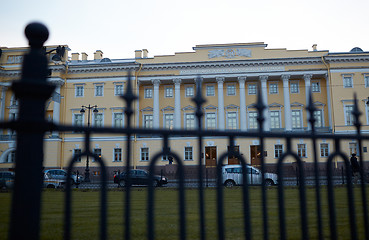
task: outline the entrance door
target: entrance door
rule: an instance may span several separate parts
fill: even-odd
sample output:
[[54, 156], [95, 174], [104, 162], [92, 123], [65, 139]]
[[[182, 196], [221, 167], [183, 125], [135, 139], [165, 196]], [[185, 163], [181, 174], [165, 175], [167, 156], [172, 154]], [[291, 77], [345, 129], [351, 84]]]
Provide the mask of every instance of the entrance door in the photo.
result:
[[251, 145], [250, 148], [250, 153], [251, 165], [253, 166], [257, 166], [261, 165], [261, 158], [260, 160], [261, 156], [260, 145]]
[[[229, 165], [240, 164], [240, 160], [235, 156], [232, 154], [228, 156], [228, 163]], [[233, 151], [238, 154], [239, 152], [239, 146], [234, 146], [234, 147]], [[228, 152], [230, 152], [231, 148], [232, 147], [228, 146]]]
[[205, 166], [208, 167], [215, 167], [217, 162], [217, 153], [216, 146], [207, 146], [209, 147], [205, 147]]

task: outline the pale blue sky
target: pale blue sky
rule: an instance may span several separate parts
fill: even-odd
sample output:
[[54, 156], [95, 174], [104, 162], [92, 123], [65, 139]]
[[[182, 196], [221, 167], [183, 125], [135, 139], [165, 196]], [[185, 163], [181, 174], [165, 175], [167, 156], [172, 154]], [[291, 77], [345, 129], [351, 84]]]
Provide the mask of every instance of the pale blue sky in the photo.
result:
[[306, 49], [311, 50], [314, 43], [318, 44], [318, 50], [328, 50], [332, 52], [339, 52], [348, 51], [355, 47], [360, 47], [365, 51], [369, 51], [369, 33], [368, 29], [369, 17], [368, 11], [369, 5], [369, 0], [318, 0], [298, 1], [286, 0], [276, 1], [272, 0], [258, 1], [234, 0], [188, 0], [184, 1], [166, 0], [136, 0], [132, 1], [118, 0], [67, 0], [61, 1], [39, 0], [8, 0], [2, 1], [0, 19], [0, 47], [17, 47], [28, 46], [24, 34], [24, 27], [31, 21], [41, 21], [49, 28], [50, 36], [45, 45], [55, 45], [68, 44], [72, 52], [86, 52], [92, 60], [94, 50], [103, 50], [104, 57], [115, 58], [134, 58], [134, 50], [143, 49], [148, 49], [150, 57], [157, 55], [170, 55], [176, 52], [190, 52], [195, 45], [206, 44], [261, 42], [268, 44], [268, 48], [286, 48], [292, 50]]

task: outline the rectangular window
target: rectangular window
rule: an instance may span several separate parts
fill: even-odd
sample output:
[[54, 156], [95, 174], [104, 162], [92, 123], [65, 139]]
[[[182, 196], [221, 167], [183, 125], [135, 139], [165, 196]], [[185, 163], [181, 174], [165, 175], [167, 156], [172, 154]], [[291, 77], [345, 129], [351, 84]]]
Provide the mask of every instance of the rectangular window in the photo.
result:
[[353, 80], [352, 76], [343, 76], [343, 87], [346, 88], [352, 88], [353, 86]]
[[206, 129], [215, 129], [216, 127], [216, 113], [206, 113]]
[[269, 94], [278, 94], [278, 83], [270, 83], [269, 86]]
[[291, 115], [292, 113], [292, 128], [297, 129], [302, 128], [302, 120], [301, 111], [299, 110], [292, 110]]
[[[81, 149], [74, 149], [73, 154], [73, 156], [80, 155], [82, 153]], [[81, 156], [78, 156], [76, 160], [76, 162], [81, 162]]]
[[80, 113], [76, 113], [75, 115], [74, 113], [74, 117], [73, 124], [75, 126], [82, 126], [83, 122], [83, 115]]
[[329, 155], [329, 147], [328, 143], [321, 143], [320, 146], [320, 156], [323, 157], [328, 157]]
[[230, 96], [235, 96], [236, 94], [236, 85], [234, 84], [228, 84], [227, 87], [227, 95]]
[[115, 91], [114, 89], [115, 96], [122, 96], [123, 94], [123, 84], [115, 84]]
[[83, 97], [84, 95], [84, 86], [82, 85], [75, 85], [75, 96], [78, 97]]
[[369, 88], [369, 75], [364, 75], [364, 80], [366, 89], [367, 88]]
[[356, 142], [353, 142], [349, 143], [349, 148], [350, 156], [352, 156], [352, 154], [358, 154], [357, 149], [359, 148], [357, 148], [358, 146]]
[[103, 96], [103, 88], [104, 86], [103, 85], [99, 85], [95, 84], [95, 96]]
[[93, 126], [98, 127], [102, 127], [103, 125], [103, 114], [101, 113], [95, 113], [94, 116], [94, 122]]
[[237, 129], [237, 112], [227, 112], [227, 128], [229, 129], [233, 129], [231, 130]]
[[320, 86], [319, 81], [313, 81], [312, 80], [311, 85], [312, 92], [320, 92], [321, 90], [320, 91]]
[[114, 148], [114, 160], [112, 161], [117, 162], [121, 162], [122, 160], [122, 149], [120, 148]]
[[258, 124], [257, 119], [258, 114], [255, 110], [254, 112], [249, 112], [248, 115], [248, 119], [249, 129], [256, 129], [258, 128]]
[[144, 98], [152, 98], [153, 96], [153, 92], [152, 88], [145, 88], [144, 91]]
[[290, 92], [293, 93], [299, 93], [299, 83], [297, 82], [291, 82], [290, 85]]
[[[101, 148], [94, 148], [93, 151], [94, 154], [98, 155], [98, 156], [101, 160], [102, 153]], [[97, 160], [95, 158], [94, 157], [92, 160], [93, 162]]]
[[274, 150], [275, 156], [273, 157], [278, 158], [282, 155], [283, 151], [283, 145], [279, 144], [275, 144], [274, 146]]
[[168, 98], [172, 98], [173, 96], [173, 87], [165, 87], [165, 97]]
[[194, 129], [195, 127], [195, 114], [191, 113], [187, 113], [186, 115], [185, 113], [185, 128], [188, 130]]
[[149, 161], [149, 148], [145, 147], [143, 148], [141, 148], [141, 161]]
[[194, 87], [192, 86], [189, 86], [185, 87], [185, 96], [188, 97], [193, 97], [194, 95]]
[[278, 111], [270, 111], [270, 128], [272, 129], [276, 129], [280, 128], [280, 112]]
[[153, 115], [144, 115], [143, 118], [144, 118], [143, 121], [144, 128], [153, 128]]
[[173, 114], [164, 114], [164, 128], [172, 130], [173, 128]]
[[251, 95], [256, 95], [257, 93], [257, 84], [248, 84], [248, 94]]
[[213, 85], [206, 85], [206, 96], [215, 96], [215, 86]]
[[113, 113], [113, 116], [114, 122], [113, 126], [116, 127], [120, 128], [123, 127], [123, 113]]
[[301, 157], [306, 157], [306, 144], [297, 144], [298, 156]]
[[318, 128], [321, 127], [323, 127], [323, 111], [321, 110], [316, 110], [315, 112], [314, 110], [314, 115], [315, 121], [314, 126]]
[[354, 124], [354, 117], [352, 113], [354, 108], [354, 106], [352, 105], [346, 105], [344, 106], [345, 116], [345, 124], [346, 126], [350, 126]]
[[193, 147], [185, 147], [185, 156], [184, 160], [187, 161], [193, 160]]
[[[168, 161], [168, 155], [162, 155], [162, 161]], [[170, 151], [170, 147], [169, 146], [168, 151]], [[164, 153], [164, 148], [162, 150]]]

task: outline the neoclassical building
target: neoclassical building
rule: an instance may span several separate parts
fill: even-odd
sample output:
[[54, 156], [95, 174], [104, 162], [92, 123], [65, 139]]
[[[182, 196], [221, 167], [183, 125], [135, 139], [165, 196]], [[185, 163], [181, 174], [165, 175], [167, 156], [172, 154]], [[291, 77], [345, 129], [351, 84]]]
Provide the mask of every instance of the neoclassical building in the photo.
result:
[[[101, 126], [122, 128], [127, 123], [124, 114], [125, 105], [121, 98], [130, 72], [135, 92], [139, 98], [134, 104], [135, 112], [133, 119], [134, 126], [143, 128], [186, 129], [196, 129], [195, 105], [192, 100], [196, 92], [196, 82], [200, 80], [202, 93], [207, 102], [203, 105], [204, 118], [202, 123], [203, 129], [211, 129], [248, 132], [257, 130], [257, 112], [255, 105], [259, 88], [264, 102], [268, 107], [262, 112], [265, 120], [263, 128], [268, 132], [305, 132], [311, 130], [306, 109], [311, 91], [314, 105], [318, 109], [314, 112], [315, 128], [318, 132], [328, 134], [355, 134], [352, 115], [354, 92], [358, 100], [359, 110], [363, 113], [360, 117], [363, 134], [369, 134], [369, 53], [357, 47], [345, 52], [332, 53], [328, 51], [319, 51], [315, 44], [311, 50], [268, 49], [266, 43], [256, 43], [199, 45], [195, 46], [192, 52], [183, 52], [172, 55], [150, 57], [146, 49], [135, 51], [135, 58], [125, 59], [111, 59], [103, 57], [103, 51], [97, 50], [91, 60], [86, 53], [70, 53], [68, 46], [61, 62], [54, 63], [52, 59], [54, 46], [47, 46], [51, 72], [48, 80], [57, 86], [52, 98], [47, 102], [47, 120], [62, 124]], [[17, 101], [9, 88], [12, 81], [19, 79], [22, 57], [28, 48], [1, 48], [0, 69], [1, 103], [0, 121], [17, 118]], [[204, 137], [204, 149], [198, 149], [197, 138], [191, 137], [172, 137], [170, 141], [171, 150], [181, 156], [186, 167], [198, 165], [198, 152], [203, 151], [203, 163], [208, 167], [215, 166], [220, 155], [228, 150], [228, 140], [223, 137]], [[53, 132], [45, 135], [45, 168], [64, 168], [73, 155], [83, 150], [83, 135], [73, 132]], [[94, 152], [104, 157], [111, 173], [123, 167], [126, 161], [124, 153], [127, 140], [125, 136], [110, 134], [95, 134], [91, 139]], [[135, 168], [147, 167], [151, 156], [162, 150], [160, 136], [137, 136], [131, 139], [133, 155], [129, 160]], [[0, 147], [0, 169], [8, 169], [13, 167], [15, 139], [13, 131], [1, 130]], [[260, 165], [259, 138], [236, 138], [236, 148], [245, 158], [248, 163], [254, 165]], [[274, 165], [286, 146], [283, 139], [268, 139], [266, 143], [266, 162]], [[296, 138], [293, 143], [294, 150], [308, 164], [313, 161], [311, 141]], [[318, 139], [318, 157], [321, 162], [325, 162], [334, 145], [329, 139]], [[354, 140], [346, 140], [341, 147], [349, 154], [358, 152], [358, 143]], [[368, 142], [364, 142], [363, 149], [364, 159], [368, 159]], [[163, 166], [168, 164], [168, 159], [164, 156], [158, 164]], [[83, 169], [86, 163], [83, 158], [76, 164]], [[225, 164], [238, 163], [238, 159], [230, 158]], [[90, 110], [81, 111], [82, 106], [90, 106]], [[99, 171], [95, 169], [94, 174], [98, 175]], [[90, 166], [94, 169], [93, 160]]]

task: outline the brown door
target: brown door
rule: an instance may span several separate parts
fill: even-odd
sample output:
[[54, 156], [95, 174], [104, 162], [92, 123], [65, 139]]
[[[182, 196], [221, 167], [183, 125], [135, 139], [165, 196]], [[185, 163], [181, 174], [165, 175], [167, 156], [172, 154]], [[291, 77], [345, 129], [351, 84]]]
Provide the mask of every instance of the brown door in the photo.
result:
[[250, 147], [250, 151], [251, 165], [253, 166], [257, 166], [261, 165], [261, 161], [260, 159], [261, 155], [260, 146], [258, 145], [251, 145]]
[[[240, 160], [235, 156], [232, 154], [233, 155], [229, 155], [228, 158], [228, 164], [231, 165], [240, 164]], [[234, 146], [234, 151], [235, 153], [239, 153], [239, 146]], [[230, 151], [231, 150], [229, 145], [228, 147], [228, 151]]]
[[208, 146], [210, 147], [205, 147], [205, 166], [208, 167], [215, 167], [217, 163], [217, 153], [216, 146]]

